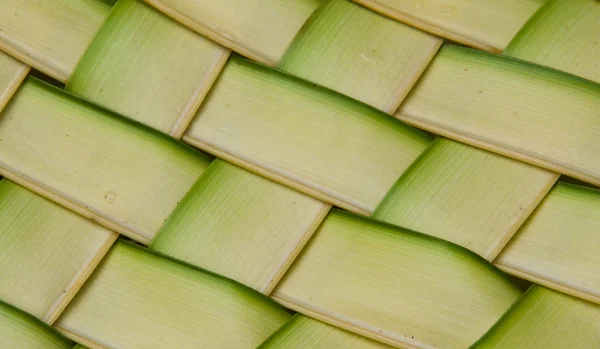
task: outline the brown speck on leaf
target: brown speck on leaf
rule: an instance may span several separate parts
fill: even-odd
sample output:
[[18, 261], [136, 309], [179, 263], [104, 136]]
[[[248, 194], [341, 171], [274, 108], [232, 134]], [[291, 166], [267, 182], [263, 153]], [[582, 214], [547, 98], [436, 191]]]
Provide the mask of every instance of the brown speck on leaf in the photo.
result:
[[107, 191], [104, 196], [104, 198], [109, 204], [113, 203], [116, 198], [116, 193], [111, 191]]

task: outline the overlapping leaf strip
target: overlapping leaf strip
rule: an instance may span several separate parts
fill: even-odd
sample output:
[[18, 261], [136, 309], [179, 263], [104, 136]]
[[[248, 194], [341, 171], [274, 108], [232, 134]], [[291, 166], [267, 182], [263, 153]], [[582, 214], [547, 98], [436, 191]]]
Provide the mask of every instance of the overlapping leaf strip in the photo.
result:
[[[459, 1], [454, 3], [387, 0], [345, 1], [240, 1], [230, 8], [221, 1], [121, 0], [114, 4], [104, 0], [60, 1], [53, 5], [14, 0], [0, 16], [0, 164], [0, 250], [0, 343], [9, 348], [71, 348], [68, 338], [90, 348], [198, 347], [241, 348], [247, 347], [410, 348], [595, 348], [599, 345], [600, 285], [598, 278], [600, 192], [596, 188], [556, 181], [561, 173], [595, 185], [599, 183], [600, 88], [597, 1]], [[66, 91], [26, 76], [31, 66], [66, 84]], [[501, 271], [536, 283], [527, 292]], [[441, 42], [449, 39], [499, 55]], [[449, 138], [430, 136], [398, 120]], [[119, 233], [147, 247], [117, 239]], [[292, 319], [280, 304], [299, 313]]]

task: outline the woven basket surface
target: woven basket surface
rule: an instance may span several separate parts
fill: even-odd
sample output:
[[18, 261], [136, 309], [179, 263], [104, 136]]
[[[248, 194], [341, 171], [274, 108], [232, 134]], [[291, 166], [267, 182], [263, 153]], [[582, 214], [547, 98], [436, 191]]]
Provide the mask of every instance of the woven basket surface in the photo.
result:
[[0, 0], [0, 348], [113, 349], [186, 348], [464, 349], [600, 349], [600, 166], [600, 1], [587, 0]]

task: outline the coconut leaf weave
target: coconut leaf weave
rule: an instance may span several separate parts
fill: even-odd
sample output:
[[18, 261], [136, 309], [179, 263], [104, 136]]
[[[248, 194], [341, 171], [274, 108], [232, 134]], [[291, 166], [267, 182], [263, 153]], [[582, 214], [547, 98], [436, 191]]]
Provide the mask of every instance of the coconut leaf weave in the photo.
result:
[[600, 349], [600, 133], [600, 2], [591, 0], [0, 0], [0, 197], [0, 348], [148, 349], [153, 348], [329, 348], [508, 349]]

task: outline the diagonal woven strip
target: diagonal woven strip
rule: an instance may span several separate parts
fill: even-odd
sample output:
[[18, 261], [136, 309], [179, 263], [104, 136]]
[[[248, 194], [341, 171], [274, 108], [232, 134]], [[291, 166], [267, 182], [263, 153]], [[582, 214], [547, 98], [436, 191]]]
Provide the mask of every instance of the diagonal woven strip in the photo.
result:
[[[313, 239], [275, 290], [274, 297], [290, 308], [376, 338], [393, 345], [416, 347], [434, 347], [457, 348], [465, 347], [480, 337], [521, 295], [521, 291], [493, 267], [477, 256], [459, 247], [428, 237], [379, 224], [335, 210], [328, 216]], [[398, 287], [398, 280], [402, 280], [403, 287]]]
[[[87, 104], [64, 92], [34, 79], [28, 79], [4, 110], [0, 130], [3, 174], [21, 183], [68, 202], [67, 207], [83, 215], [94, 218], [111, 228], [142, 241], [149, 241], [173, 208], [206, 167], [208, 163], [208, 158], [171, 139], [108, 112]], [[112, 166], [120, 167], [116, 172], [102, 170]], [[70, 166], [82, 169], [72, 172]], [[66, 153], [60, 149], [70, 149]]]
[[[149, 126], [179, 138], [187, 126], [228, 56], [227, 50], [179, 25], [173, 25], [172, 21], [153, 10], [143, 3], [135, 1], [119, 1], [114, 7], [110, 15], [82, 58], [78, 67], [69, 79], [67, 90], [123, 115], [135, 115], [137, 120]], [[117, 84], [115, 80], [145, 81], [143, 88], [135, 88], [131, 85]], [[139, 100], [148, 94], [156, 97], [140, 106]], [[171, 93], [159, 93], [168, 85]], [[168, 66], [169, 69], [154, 69], [158, 66]], [[142, 32], [146, 39], [138, 40]], [[136, 62], [134, 70], [129, 62]], [[147, 40], [152, 40], [153, 45], [147, 45]], [[146, 57], [142, 61], [138, 57]]]
[[254, 60], [270, 65], [275, 64], [280, 58], [303, 24], [319, 6], [320, 0], [279, 0], [233, 1], [225, 2], [218, 0], [203, 1], [199, 0], [151, 0], [147, 2], [161, 11], [209, 38]]
[[420, 0], [353, 0], [387, 16], [409, 24], [420, 29], [463, 44], [488, 51], [501, 52], [513, 37], [527, 21], [547, 0], [459, 0], [455, 1], [441, 0], [424, 1]]
[[[600, 147], [594, 142], [600, 116], [600, 89], [598, 84], [559, 72], [480, 52], [449, 46], [440, 52], [410, 96], [398, 111], [401, 119], [439, 133], [510, 156], [596, 184], [600, 184], [600, 164], [594, 160], [600, 155]], [[511, 108], [500, 108], [510, 100]]]
[[21, 187], [5, 179], [0, 182], [0, 221], [2, 222], [0, 240], [2, 255], [0, 262], [1, 277], [0, 290], [0, 298], [49, 323], [53, 323], [116, 239], [116, 234], [32, 193]]
[[30, 315], [3, 302], [0, 302], [0, 344], [5, 348], [20, 348], [43, 349], [68, 349], [74, 345], [65, 338], [37, 319]]
[[[94, 347], [109, 347], [140, 348], [154, 346], [164, 347], [172, 345], [179, 347], [217, 347], [226, 348], [255, 347], [289, 319], [289, 314], [275, 302], [230, 280], [188, 267], [158, 256], [130, 244], [118, 242], [107, 256], [102, 266], [57, 322], [57, 327], [78, 342]], [[177, 323], [176, 327], [164, 326]]]
[[509, 243], [495, 262], [501, 268], [515, 275], [520, 275], [536, 282], [596, 303], [600, 304], [600, 280], [596, 266], [600, 264], [600, 255], [596, 253], [600, 238], [598, 231], [600, 224], [598, 213], [600, 209], [600, 191], [564, 183], [559, 183], [539, 207], [537, 212], [522, 228], [518, 236]]
[[[491, 331], [471, 348], [525, 348], [532, 347], [565, 348], [571, 347], [578, 348], [594, 348], [598, 342], [598, 331], [597, 324], [600, 320], [600, 306], [577, 299], [537, 286], [532, 286], [519, 302], [497, 323]], [[589, 326], [590, 323], [595, 325]]]
[[271, 348], [312, 348], [317, 347], [337, 349], [349, 348], [356, 349], [389, 349], [390, 347], [386, 345], [345, 331], [335, 327], [326, 325], [322, 323], [301, 315], [297, 314], [258, 348], [264, 349]]
[[407, 94], [439, 48], [443, 40], [400, 23], [384, 18], [353, 3], [345, 1], [326, 1], [310, 18], [297, 35], [278, 64], [278, 67], [286, 72], [342, 93], [388, 113], [393, 113]]
[[84, 0], [80, 1], [70, 0], [54, 2], [21, 0], [2, 1], [2, 10], [0, 14], [0, 49], [12, 55], [23, 62], [36, 68], [62, 82], [66, 81], [110, 10], [109, 0]]
[[[22, 310], [52, 325], [69, 338], [92, 349], [168, 347], [187, 348], [319, 347], [328, 348], [547, 348], [597, 348], [600, 344], [598, 201], [600, 190], [557, 182], [558, 171], [597, 185], [597, 144], [600, 47], [597, 43], [599, 3], [593, 0], [428, 1], [264, 0], [190, 1], [168, 0], [117, 0], [58, 0], [51, 8], [45, 3], [5, 0], [0, 20], [0, 57], [0, 171], [5, 177], [0, 186], [0, 300], [12, 304], [0, 307], [0, 332], [8, 348], [73, 347], [72, 343]], [[64, 92], [27, 75], [30, 65], [67, 84]], [[468, 144], [428, 135], [395, 119], [390, 115]], [[443, 38], [457, 40], [473, 47], [505, 54], [493, 55], [446, 43], [440, 50]], [[502, 271], [550, 288], [534, 285], [526, 292]], [[113, 230], [149, 247], [118, 240]], [[300, 313], [292, 317], [266, 296]], [[212, 154], [215, 159], [182, 142]]]
[[[215, 153], [228, 160], [232, 161], [281, 181], [298, 189], [344, 208], [361, 213], [371, 212], [397, 178], [427, 146], [430, 140], [427, 136], [392, 119], [383, 113], [323, 89], [315, 89], [312, 85], [238, 58], [231, 58], [204, 104], [200, 108], [183, 139], [190, 144]], [[270, 98], [268, 105], [264, 102], [268, 96], [279, 96]]]

